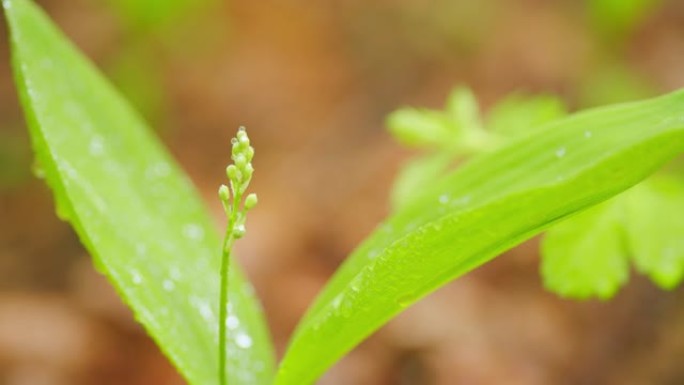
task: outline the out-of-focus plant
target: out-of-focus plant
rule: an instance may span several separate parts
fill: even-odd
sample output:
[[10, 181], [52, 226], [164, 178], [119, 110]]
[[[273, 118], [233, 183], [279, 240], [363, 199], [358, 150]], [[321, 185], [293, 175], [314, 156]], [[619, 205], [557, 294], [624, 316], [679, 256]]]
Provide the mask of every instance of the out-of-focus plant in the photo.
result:
[[226, 24], [227, 16], [215, 10], [220, 4], [215, 0], [107, 0], [106, 3], [118, 18], [120, 26], [122, 42], [118, 50], [111, 55], [105, 63], [106, 72], [126, 97], [146, 118], [154, 122], [161, 122], [166, 115], [168, 102], [164, 88], [166, 83], [164, 74], [158, 70], [164, 60], [186, 54], [208, 44], [187, 44], [190, 40], [207, 42], [213, 41], [217, 26]]
[[[590, 110], [551, 121], [528, 133], [524, 128], [561, 115], [562, 108], [552, 99], [511, 99], [480, 125], [475, 99], [463, 88], [454, 95], [446, 115], [427, 113], [426, 137], [410, 127], [421, 124], [422, 113], [411, 112], [395, 124], [411, 122], [396, 130], [404, 141], [447, 148], [445, 155], [461, 156], [484, 152], [455, 171], [437, 175], [436, 180], [416, 185], [416, 191], [399, 198], [397, 208], [351, 255], [319, 295], [302, 320], [277, 371], [273, 360], [273, 350], [258, 302], [239, 267], [229, 257], [232, 240], [244, 235], [244, 214], [257, 200], [248, 196], [240, 209], [241, 197], [250, 178], [252, 149], [245, 132], [238, 134], [232, 150], [234, 165], [226, 170], [231, 187], [220, 187], [219, 194], [230, 220], [223, 244], [190, 181], [131, 107], [30, 0], [2, 0], [10, 29], [15, 77], [37, 160], [54, 194], [58, 215], [71, 223], [96, 262], [156, 342], [191, 384], [276, 385], [309, 385], [353, 347], [407, 307], [444, 284], [464, 274], [559, 221], [602, 202], [642, 180], [684, 150], [684, 90], [642, 102]], [[661, 204], [651, 194], [676, 193], [678, 186], [666, 181], [636, 199]], [[647, 251], [662, 245], [655, 240], [633, 246]], [[661, 209], [669, 210], [680, 205], [676, 200]], [[639, 233], [641, 221], [634, 221], [632, 231]]]
[[107, 2], [132, 28], [147, 29], [161, 28], [178, 21], [198, 7], [204, 6], [212, 0], [107, 0]]
[[478, 103], [471, 91], [463, 86], [452, 91], [443, 110], [407, 107], [398, 110], [388, 115], [387, 122], [389, 130], [398, 141], [406, 146], [427, 150], [425, 154], [409, 162], [401, 171], [397, 178], [392, 193], [392, 205], [396, 209], [406, 204], [414, 197], [418, 195], [424, 186], [434, 182], [453, 169], [463, 159], [482, 153], [494, 151], [512, 139], [528, 134], [545, 123], [565, 115], [565, 107], [561, 100], [550, 95], [531, 97], [521, 94], [515, 94], [502, 101], [483, 120]]
[[587, 0], [587, 8], [590, 19], [594, 28], [604, 40], [614, 43], [618, 43], [625, 40], [634, 29], [638, 25], [647, 17], [652, 10], [656, 9], [663, 0]]
[[629, 62], [625, 56], [625, 52], [631, 37], [641, 24], [662, 5], [663, 0], [586, 0], [586, 12], [592, 34], [594, 38], [595, 50], [591, 58], [592, 63], [586, 71], [579, 86], [578, 95], [580, 104], [585, 107], [643, 99], [657, 94], [657, 87], [635, 68]]

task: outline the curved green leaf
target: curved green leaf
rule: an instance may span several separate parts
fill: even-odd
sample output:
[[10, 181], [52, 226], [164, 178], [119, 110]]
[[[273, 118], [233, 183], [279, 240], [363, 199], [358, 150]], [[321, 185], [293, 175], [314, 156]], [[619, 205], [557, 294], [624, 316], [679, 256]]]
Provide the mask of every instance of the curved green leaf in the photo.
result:
[[[57, 202], [59, 214], [71, 222], [100, 269], [105, 272], [141, 322], [190, 383], [204, 385], [217, 384], [218, 352], [217, 342], [220, 240], [212, 222], [190, 182], [138, 116], [96, 70], [68, 41], [36, 6], [27, 0], [2, 0], [10, 28], [15, 74], [36, 154]], [[273, 360], [272, 349], [262, 316], [250, 286], [235, 266], [230, 286], [232, 311], [229, 327], [233, 329], [228, 364], [232, 384], [268, 384], [272, 378]]]
[[301, 323], [281, 364], [276, 380], [277, 385], [310, 384], [345, 353], [409, 305], [449, 281], [488, 261], [503, 251], [533, 236], [561, 218], [604, 200], [638, 182], [666, 161], [684, 150], [684, 92], [679, 92], [647, 101], [592, 110], [552, 122], [535, 136], [522, 139], [500, 150], [478, 158], [432, 186], [411, 204], [387, 220], [352, 254], [319, 296]]

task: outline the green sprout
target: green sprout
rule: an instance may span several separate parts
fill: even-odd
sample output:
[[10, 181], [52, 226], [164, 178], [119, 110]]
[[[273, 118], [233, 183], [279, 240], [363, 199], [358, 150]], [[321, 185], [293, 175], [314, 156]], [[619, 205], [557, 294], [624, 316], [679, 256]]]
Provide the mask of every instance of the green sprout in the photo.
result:
[[254, 155], [254, 150], [250, 144], [250, 140], [244, 127], [240, 127], [235, 138], [231, 139], [232, 147], [231, 158], [234, 162], [226, 167], [226, 174], [230, 185], [221, 184], [218, 193], [228, 220], [222, 247], [220, 295], [219, 312], [219, 384], [227, 385], [226, 374], [226, 362], [227, 352], [226, 329], [228, 294], [228, 273], [231, 257], [231, 251], [235, 240], [242, 238], [245, 234], [246, 213], [256, 205], [258, 200], [256, 194], [250, 193], [245, 199], [241, 208], [242, 198], [251, 180], [254, 170], [251, 162]]

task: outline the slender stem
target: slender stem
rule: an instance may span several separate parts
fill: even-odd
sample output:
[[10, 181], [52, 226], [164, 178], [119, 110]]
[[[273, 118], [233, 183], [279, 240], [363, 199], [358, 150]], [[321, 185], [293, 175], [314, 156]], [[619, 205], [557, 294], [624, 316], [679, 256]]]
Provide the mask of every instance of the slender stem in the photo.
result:
[[235, 240], [234, 233], [235, 227], [239, 220], [239, 206], [242, 196], [242, 191], [235, 189], [231, 184], [231, 189], [233, 193], [233, 201], [230, 210], [229, 219], [222, 247], [221, 270], [220, 277], [219, 320], [219, 385], [227, 385], [227, 352], [228, 348], [227, 339], [227, 331], [226, 324], [228, 316], [228, 306], [229, 299], [228, 295], [229, 273], [229, 269], [231, 261], [231, 251]]
[[230, 248], [226, 246], [228, 237], [227, 235], [224, 245], [222, 255], [220, 277], [221, 275], [221, 280], [219, 312], [219, 383], [222, 385], [227, 385], [226, 370], [227, 347], [226, 338], [227, 303], [228, 301], [228, 272], [230, 261]]

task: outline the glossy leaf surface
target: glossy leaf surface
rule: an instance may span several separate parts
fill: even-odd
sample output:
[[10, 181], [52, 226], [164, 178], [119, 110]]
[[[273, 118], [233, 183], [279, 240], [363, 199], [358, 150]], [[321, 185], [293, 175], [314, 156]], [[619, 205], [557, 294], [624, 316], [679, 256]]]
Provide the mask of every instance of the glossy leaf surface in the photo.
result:
[[[36, 154], [57, 202], [58, 213], [72, 224], [98, 266], [109, 278], [143, 325], [191, 384], [209, 385], [217, 383], [218, 358], [217, 351], [220, 238], [191, 183], [139, 117], [97, 71], [67, 40], [35, 5], [27, 0], [4, 0], [3, 4], [10, 26], [15, 74]], [[253, 296], [251, 288], [235, 265], [230, 281], [230, 296], [232, 311], [228, 320], [230, 331], [228, 368], [231, 384], [268, 384], [272, 378], [273, 362], [272, 349], [259, 306]], [[231, 145], [226, 142], [226, 155]]]
[[452, 174], [429, 186], [410, 204], [388, 219], [349, 257], [317, 299], [301, 323], [283, 360], [276, 379], [278, 385], [311, 384], [344, 354], [406, 307], [442, 285], [488, 261], [500, 253], [529, 238], [566, 216], [600, 202], [637, 183], [664, 163], [684, 150], [684, 92], [680, 92], [643, 102], [618, 105], [584, 112], [550, 123], [543, 131], [472, 161]]

